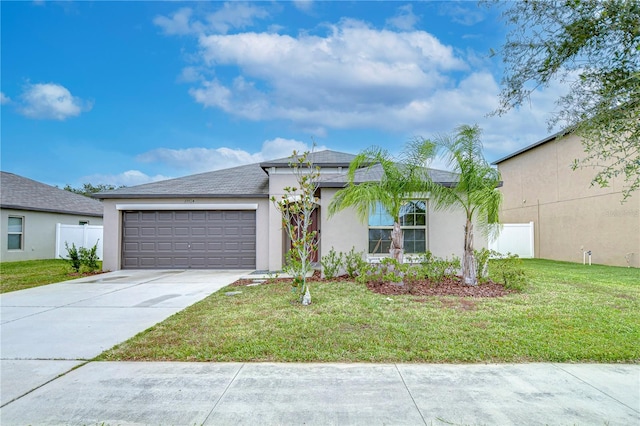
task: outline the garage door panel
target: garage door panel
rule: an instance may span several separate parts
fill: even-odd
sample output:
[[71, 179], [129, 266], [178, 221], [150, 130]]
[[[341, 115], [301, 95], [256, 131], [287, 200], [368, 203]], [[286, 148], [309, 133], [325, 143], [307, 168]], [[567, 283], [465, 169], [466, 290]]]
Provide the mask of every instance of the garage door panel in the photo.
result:
[[157, 251], [159, 252], [163, 252], [172, 251], [173, 249], [173, 244], [170, 242], [158, 242], [156, 246]]
[[198, 268], [223, 269], [242, 268], [251, 269], [256, 267], [256, 238], [255, 211], [141, 211], [139, 212], [124, 212], [123, 241], [123, 268], [160, 268], [164, 269], [177, 268]]
[[207, 246], [205, 242], [192, 242], [190, 246], [190, 250], [193, 252], [195, 251], [202, 252], [206, 251], [206, 246]]
[[189, 243], [185, 242], [176, 242], [173, 244], [173, 248], [175, 252], [188, 252], [189, 250]]
[[172, 227], [162, 226], [158, 226], [156, 235], [159, 236], [165, 236], [169, 237], [173, 235], [173, 229]]
[[189, 234], [189, 228], [185, 226], [174, 227], [174, 236], [188, 236]]
[[156, 243], [152, 242], [142, 242], [140, 245], [140, 250], [143, 251], [156, 251]]
[[192, 227], [191, 230], [191, 236], [197, 237], [198, 236], [205, 236], [207, 235], [206, 228], [204, 227], [199, 226], [197, 227]]

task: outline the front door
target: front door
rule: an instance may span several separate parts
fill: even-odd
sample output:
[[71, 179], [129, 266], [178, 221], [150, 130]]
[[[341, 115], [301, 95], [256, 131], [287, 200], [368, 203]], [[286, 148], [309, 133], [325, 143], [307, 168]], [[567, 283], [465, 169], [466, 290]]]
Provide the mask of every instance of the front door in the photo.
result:
[[[312, 211], [311, 218], [311, 223], [309, 227], [310, 232], [316, 231], [315, 243], [317, 244], [319, 241], [319, 207], [317, 207]], [[292, 242], [290, 238], [285, 234], [285, 239], [286, 243], [285, 252], [285, 260], [286, 258], [286, 254], [290, 251], [292, 246]], [[311, 256], [311, 262], [319, 262], [319, 246], [318, 250], [314, 251]]]

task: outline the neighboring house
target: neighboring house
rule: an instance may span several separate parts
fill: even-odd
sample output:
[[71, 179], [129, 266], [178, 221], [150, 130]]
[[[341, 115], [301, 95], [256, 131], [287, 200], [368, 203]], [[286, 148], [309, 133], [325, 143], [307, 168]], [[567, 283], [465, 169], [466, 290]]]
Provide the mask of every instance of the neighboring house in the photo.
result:
[[[271, 195], [280, 200], [286, 186], [295, 186], [295, 178], [289, 165], [290, 158], [279, 159], [110, 191], [96, 194], [104, 202], [104, 268], [110, 270], [149, 268], [254, 269], [276, 271], [281, 269], [288, 242], [281, 223], [281, 216], [270, 200]], [[327, 150], [310, 154], [311, 161], [320, 168], [321, 178], [316, 226], [320, 236], [320, 256], [326, 255], [332, 248], [339, 252], [347, 252], [353, 247], [372, 256], [387, 255], [392, 222], [382, 211], [370, 218], [368, 223], [362, 223], [352, 209], [346, 209], [329, 218], [327, 208], [335, 193], [346, 184], [346, 172], [354, 155]], [[427, 250], [440, 257], [461, 256], [464, 238], [464, 214], [460, 212], [435, 212], [427, 198], [407, 204], [405, 215], [405, 248], [407, 252], [423, 253]], [[456, 176], [448, 172], [432, 171], [433, 178], [444, 183], [452, 181]], [[379, 178], [379, 172], [374, 169], [357, 177], [360, 181]], [[477, 247], [486, 246], [486, 241], [478, 239]]]
[[556, 134], [494, 162], [501, 173], [504, 184], [500, 189], [504, 198], [500, 219], [504, 223], [523, 223], [534, 222], [535, 248], [535, 257], [576, 262], [582, 262], [584, 251], [591, 251], [593, 263], [622, 266], [640, 267], [640, 193], [635, 192], [625, 203], [621, 203], [624, 181], [620, 178], [613, 179], [605, 189], [590, 184], [597, 170], [589, 167], [573, 171], [571, 167], [573, 160], [585, 157], [580, 138], [572, 134], [562, 137]]
[[0, 172], [1, 250], [0, 248], [1, 261], [17, 261], [37, 259], [55, 259], [56, 223], [76, 225], [85, 224], [102, 225], [103, 207], [99, 201], [7, 172]]

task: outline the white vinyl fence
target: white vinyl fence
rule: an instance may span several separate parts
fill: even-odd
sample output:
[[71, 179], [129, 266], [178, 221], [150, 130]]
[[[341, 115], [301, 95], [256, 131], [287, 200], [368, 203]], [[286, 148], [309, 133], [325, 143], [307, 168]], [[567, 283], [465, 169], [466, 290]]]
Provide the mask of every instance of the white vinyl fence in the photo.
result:
[[489, 249], [504, 254], [510, 253], [516, 254], [521, 258], [534, 258], [534, 221], [529, 223], [513, 224], [504, 224], [501, 232], [495, 240], [489, 242]]
[[103, 257], [103, 226], [93, 225], [70, 225], [58, 223], [56, 226], [56, 245], [55, 258], [67, 258], [67, 251], [65, 245], [65, 241], [70, 248], [73, 243], [77, 248], [84, 247], [88, 249], [92, 248], [97, 243], [97, 253], [98, 257], [101, 261]]

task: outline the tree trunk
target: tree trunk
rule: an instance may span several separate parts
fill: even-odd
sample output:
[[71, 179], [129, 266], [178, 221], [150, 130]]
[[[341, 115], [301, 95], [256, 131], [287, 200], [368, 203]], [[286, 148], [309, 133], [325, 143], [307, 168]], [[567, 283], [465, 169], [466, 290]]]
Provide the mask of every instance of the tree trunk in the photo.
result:
[[477, 280], [474, 256], [473, 239], [473, 225], [470, 219], [467, 218], [465, 229], [464, 253], [462, 261], [462, 270], [463, 284], [473, 286], [477, 285]]
[[305, 281], [305, 291], [302, 298], [301, 302], [303, 306], [307, 306], [311, 304], [311, 297], [308, 285], [307, 285]]
[[394, 222], [393, 229], [391, 233], [391, 238], [390, 253], [391, 257], [398, 261], [399, 263], [403, 263], [403, 236], [401, 228], [399, 222]]

